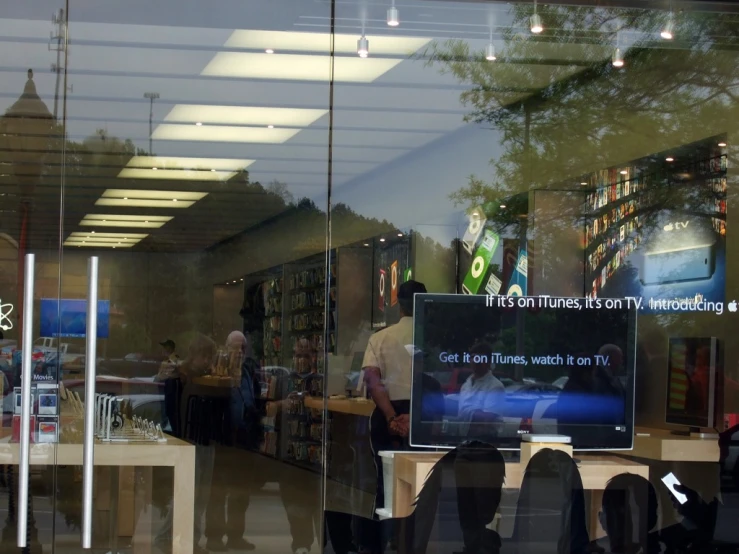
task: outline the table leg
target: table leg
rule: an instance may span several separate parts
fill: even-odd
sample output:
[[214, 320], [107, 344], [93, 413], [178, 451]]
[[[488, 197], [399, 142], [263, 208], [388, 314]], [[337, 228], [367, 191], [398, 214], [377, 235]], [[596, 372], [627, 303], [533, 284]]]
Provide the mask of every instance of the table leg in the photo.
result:
[[594, 489], [589, 491], [590, 493], [590, 517], [588, 533], [591, 541], [604, 537], [606, 534], [600, 523], [599, 512], [601, 511], [604, 491]]
[[151, 554], [153, 533], [153, 506], [152, 501], [153, 471], [153, 467], [135, 467], [134, 495], [134, 528], [132, 540], [133, 546], [133, 552], [136, 554]]
[[195, 447], [190, 448], [182, 448], [174, 466], [174, 484], [172, 508], [173, 512], [173, 554], [193, 554], [193, 535], [195, 492]]

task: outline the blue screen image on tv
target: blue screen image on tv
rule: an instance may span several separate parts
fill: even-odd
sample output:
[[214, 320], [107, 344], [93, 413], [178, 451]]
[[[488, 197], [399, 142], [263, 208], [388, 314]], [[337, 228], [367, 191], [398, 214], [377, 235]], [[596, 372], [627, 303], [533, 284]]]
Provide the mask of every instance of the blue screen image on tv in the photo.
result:
[[[86, 334], [87, 300], [83, 299], [42, 299], [40, 313], [40, 336], [49, 337], [85, 338]], [[109, 338], [110, 304], [109, 300], [99, 300], [98, 305], [97, 318], [97, 338]]]

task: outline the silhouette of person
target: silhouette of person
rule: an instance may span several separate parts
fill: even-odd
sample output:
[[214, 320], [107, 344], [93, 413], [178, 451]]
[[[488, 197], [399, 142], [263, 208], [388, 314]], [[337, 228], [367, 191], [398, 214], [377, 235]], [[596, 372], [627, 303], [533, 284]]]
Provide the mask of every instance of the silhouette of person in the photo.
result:
[[586, 552], [589, 541], [585, 520], [585, 507], [582, 481], [576, 464], [572, 458], [564, 452], [545, 448], [535, 454], [528, 463], [523, 479], [516, 511], [513, 535], [510, 543], [504, 548], [504, 552], [513, 552], [523, 554], [580, 554]]
[[709, 502], [704, 501], [696, 491], [684, 485], [676, 485], [676, 490], [687, 496], [686, 502], [682, 504], [673, 497], [673, 505], [683, 518], [682, 524], [685, 529], [686, 536], [685, 543], [689, 545], [685, 551], [702, 552], [712, 550], [718, 552], [739, 552], [739, 498], [736, 493], [739, 488], [739, 463], [737, 455], [739, 448], [739, 442], [735, 442], [735, 437], [739, 437], [739, 424], [719, 434], [718, 444], [720, 452], [719, 465], [721, 480], [721, 502], [716, 497]]
[[615, 554], [628, 553], [657, 554], [668, 551], [667, 546], [661, 539], [659, 531], [655, 530], [658, 522], [658, 497], [653, 485], [646, 479], [638, 475], [625, 473], [617, 476], [609, 481], [603, 494], [602, 508], [599, 514], [600, 522], [607, 536], [592, 543], [592, 551], [602, 550]]
[[[417, 497], [413, 513], [405, 518], [394, 518], [389, 521], [398, 529], [398, 554], [426, 554], [427, 551], [442, 554], [499, 554], [502, 542], [498, 533], [488, 528], [493, 521], [500, 503], [505, 475], [505, 462], [499, 451], [492, 445], [472, 440], [447, 453], [435, 464]], [[345, 554], [345, 550], [337, 549], [333, 543], [335, 553]], [[327, 519], [336, 513], [327, 512]], [[359, 517], [360, 523], [368, 519]]]

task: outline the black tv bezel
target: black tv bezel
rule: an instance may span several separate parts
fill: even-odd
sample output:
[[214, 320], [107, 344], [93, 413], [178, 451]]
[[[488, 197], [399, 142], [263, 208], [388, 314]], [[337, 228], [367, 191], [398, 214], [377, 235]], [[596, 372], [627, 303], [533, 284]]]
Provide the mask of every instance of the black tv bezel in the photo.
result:
[[[627, 382], [625, 402], [625, 431], [616, 431], [612, 425], [603, 426], [586, 425], [580, 426], [572, 425], [570, 435], [572, 448], [579, 451], [633, 450], [634, 431], [637, 314], [635, 307], [626, 310], [628, 314], [628, 326], [626, 342], [628, 352], [626, 368], [627, 372]], [[455, 441], [442, 442], [434, 438], [433, 423], [420, 421], [422, 392], [421, 370], [417, 366], [414, 359], [412, 367], [411, 405], [409, 442], [412, 447], [435, 449], [452, 449], [465, 442], [466, 438], [462, 437]], [[423, 328], [424, 308], [427, 303], [441, 301], [462, 304], [476, 304], [485, 303], [487, 297], [483, 295], [441, 294], [427, 293], [414, 295], [414, 317], [413, 344], [419, 347], [423, 344]], [[520, 450], [522, 439], [520, 435], [515, 437], [505, 438], [496, 437], [491, 443], [501, 450]]]

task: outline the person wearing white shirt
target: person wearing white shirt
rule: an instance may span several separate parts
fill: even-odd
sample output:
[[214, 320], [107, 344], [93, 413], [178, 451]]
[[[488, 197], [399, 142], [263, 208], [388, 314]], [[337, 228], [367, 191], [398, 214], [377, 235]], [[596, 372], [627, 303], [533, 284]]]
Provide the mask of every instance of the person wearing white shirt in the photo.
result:
[[[461, 421], [469, 422], [473, 420], [480, 421], [485, 421], [499, 417], [505, 400], [505, 388], [502, 382], [495, 377], [492, 372], [492, 365], [489, 361], [480, 363], [471, 363], [472, 375], [465, 381], [460, 390], [458, 415]], [[479, 344], [473, 347], [470, 352], [472, 356], [477, 355], [490, 357], [492, 350], [485, 345]]]

